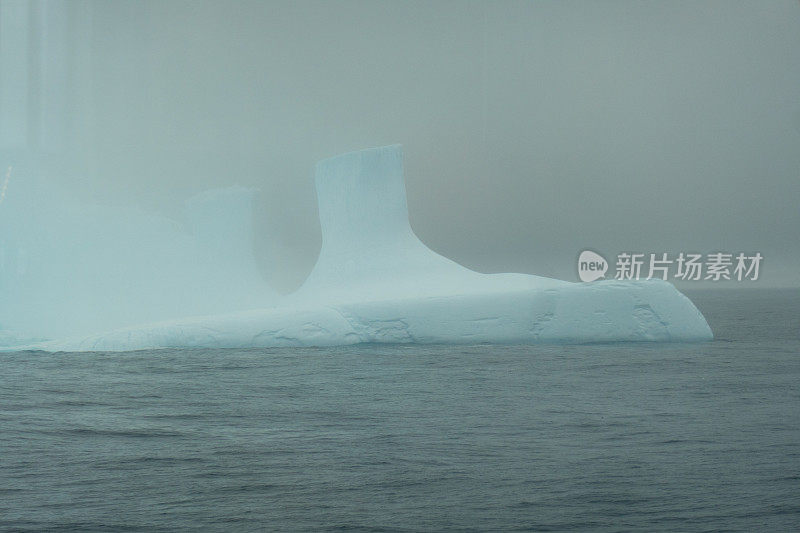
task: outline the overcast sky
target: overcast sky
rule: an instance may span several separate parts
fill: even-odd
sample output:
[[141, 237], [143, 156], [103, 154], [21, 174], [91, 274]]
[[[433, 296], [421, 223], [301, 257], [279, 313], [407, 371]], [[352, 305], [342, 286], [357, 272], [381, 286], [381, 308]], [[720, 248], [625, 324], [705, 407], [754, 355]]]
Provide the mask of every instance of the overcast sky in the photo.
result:
[[312, 177], [315, 161], [343, 152], [392, 143], [404, 144], [410, 220], [418, 236], [433, 249], [469, 267], [485, 272], [518, 271], [576, 280], [575, 259], [587, 247], [612, 258], [620, 251], [663, 252], [760, 252], [765, 256], [761, 283], [798, 285], [800, 216], [800, 1], [674, 1], [564, 2], [369, 1], [269, 2], [90, 2], [89, 34], [89, 56], [80, 85], [88, 111], [85, 162], [75, 189], [92, 199], [122, 198], [169, 214], [174, 202], [205, 188], [237, 183], [260, 188], [256, 249], [265, 271], [286, 287], [299, 283], [312, 266], [321, 242]]

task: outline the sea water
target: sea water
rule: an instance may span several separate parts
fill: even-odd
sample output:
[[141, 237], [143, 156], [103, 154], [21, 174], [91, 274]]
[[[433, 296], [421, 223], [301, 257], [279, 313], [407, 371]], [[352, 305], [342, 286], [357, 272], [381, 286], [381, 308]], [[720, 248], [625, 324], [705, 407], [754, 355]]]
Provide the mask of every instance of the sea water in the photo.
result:
[[165, 350], [118, 353], [63, 353], [21, 352], [0, 354], [0, 530], [7, 531], [442, 531], [678, 531], [787, 531], [800, 529], [800, 290], [749, 290], [688, 292], [708, 320], [717, 338], [708, 343], [497, 346], [365, 345], [315, 349]]

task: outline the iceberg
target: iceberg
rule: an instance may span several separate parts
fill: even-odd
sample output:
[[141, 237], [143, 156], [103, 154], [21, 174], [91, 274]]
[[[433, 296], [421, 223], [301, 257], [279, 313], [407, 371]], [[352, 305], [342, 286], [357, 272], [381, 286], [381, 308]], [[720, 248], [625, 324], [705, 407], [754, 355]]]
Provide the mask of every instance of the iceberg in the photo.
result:
[[186, 201], [180, 221], [130, 208], [113, 208], [80, 202], [64, 191], [32, 174], [18, 177], [0, 207], [0, 346], [25, 344], [24, 339], [51, 339], [88, 335], [140, 323], [156, 322], [181, 316], [202, 315], [262, 307], [278, 298], [258, 271], [252, 252], [252, 190], [236, 187], [207, 191]]
[[[315, 179], [322, 233], [322, 247], [313, 271], [297, 291], [270, 306], [231, 313], [177, 319], [117, 329], [104, 333], [28, 345], [34, 349], [71, 351], [124, 350], [177, 347], [235, 348], [242, 347], [324, 346], [364, 343], [573, 343], [636, 341], [702, 341], [714, 338], [706, 320], [690, 300], [669, 283], [661, 280], [628, 281], [606, 280], [576, 283], [525, 274], [482, 274], [470, 270], [428, 249], [413, 233], [409, 221], [403, 171], [402, 147], [395, 145], [343, 154], [317, 163]], [[247, 247], [241, 239], [236, 248]], [[226, 220], [224, 209], [217, 216]], [[235, 227], [225, 230], [227, 236]]]

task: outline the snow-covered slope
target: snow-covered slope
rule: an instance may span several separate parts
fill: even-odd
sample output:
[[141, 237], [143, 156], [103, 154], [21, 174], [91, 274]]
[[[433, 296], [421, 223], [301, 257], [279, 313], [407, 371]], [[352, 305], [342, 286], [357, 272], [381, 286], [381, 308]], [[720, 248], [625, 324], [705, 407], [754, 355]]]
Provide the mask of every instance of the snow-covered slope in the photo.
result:
[[712, 339], [712, 332], [696, 307], [670, 284], [659, 280], [635, 282], [607, 281], [575, 283], [522, 274], [480, 274], [467, 269], [429, 250], [417, 238], [409, 226], [400, 146], [396, 145], [345, 154], [318, 163], [316, 181], [323, 242], [318, 262], [302, 288], [275, 306], [230, 314], [176, 320], [126, 328], [99, 335], [35, 345], [46, 350], [127, 350], [163, 347], [231, 347], [320, 346], [373, 342], [412, 343], [512, 343], [644, 341], [695, 341]]

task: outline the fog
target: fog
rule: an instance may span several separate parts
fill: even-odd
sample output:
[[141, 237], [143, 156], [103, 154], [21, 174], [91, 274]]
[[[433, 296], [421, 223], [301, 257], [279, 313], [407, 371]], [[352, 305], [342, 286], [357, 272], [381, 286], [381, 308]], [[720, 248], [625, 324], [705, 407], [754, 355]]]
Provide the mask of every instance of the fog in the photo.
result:
[[13, 168], [6, 188], [9, 203], [19, 182], [37, 173], [86, 203], [140, 208], [165, 217], [177, 217], [186, 198], [207, 189], [238, 185], [257, 189], [254, 242], [259, 271], [282, 293], [295, 289], [312, 269], [321, 244], [312, 174], [316, 161], [347, 151], [395, 143], [404, 145], [407, 194], [412, 228], [431, 249], [480, 272], [521, 272], [575, 280], [578, 252], [590, 247], [611, 259], [619, 252], [759, 252], [765, 257], [758, 286], [798, 286], [800, 208], [800, 2], [781, 2], [249, 2], [73, 2], [0, 0], [0, 169]]

